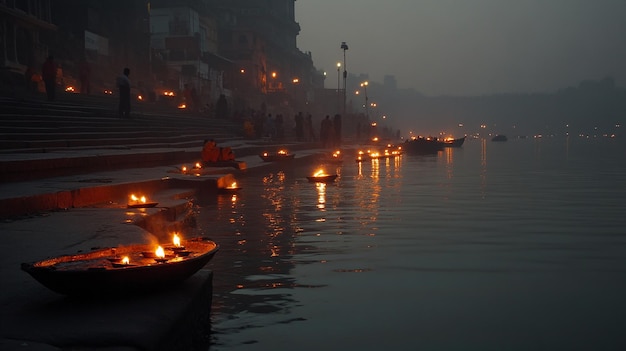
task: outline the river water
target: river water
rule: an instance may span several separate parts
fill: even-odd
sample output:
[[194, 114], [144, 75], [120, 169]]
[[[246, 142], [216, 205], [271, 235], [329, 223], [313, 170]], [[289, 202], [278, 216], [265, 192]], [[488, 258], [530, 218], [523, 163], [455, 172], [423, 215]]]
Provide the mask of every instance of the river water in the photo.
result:
[[239, 180], [243, 188], [236, 196], [220, 195], [217, 201], [201, 208], [198, 224], [203, 234], [216, 240], [222, 247], [208, 267], [214, 270], [211, 351], [235, 350], [626, 350], [626, 145], [618, 139], [543, 138], [492, 142], [488, 140], [469, 140], [459, 149], [450, 148], [431, 156], [403, 155], [394, 159], [356, 163], [351, 159], [326, 169], [340, 174], [336, 182], [324, 186], [306, 181], [314, 167], [275, 166], [262, 177], [249, 177]]

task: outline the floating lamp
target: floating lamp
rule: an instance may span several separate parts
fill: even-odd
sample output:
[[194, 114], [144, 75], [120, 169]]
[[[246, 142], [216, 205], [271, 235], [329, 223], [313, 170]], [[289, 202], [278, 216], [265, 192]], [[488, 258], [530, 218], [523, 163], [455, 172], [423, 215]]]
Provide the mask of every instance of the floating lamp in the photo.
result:
[[143, 195], [139, 197], [131, 193], [130, 198], [130, 199], [127, 205], [128, 208], [142, 208], [155, 207], [158, 203], [154, 202], [150, 202], [145, 198], [147, 197]]

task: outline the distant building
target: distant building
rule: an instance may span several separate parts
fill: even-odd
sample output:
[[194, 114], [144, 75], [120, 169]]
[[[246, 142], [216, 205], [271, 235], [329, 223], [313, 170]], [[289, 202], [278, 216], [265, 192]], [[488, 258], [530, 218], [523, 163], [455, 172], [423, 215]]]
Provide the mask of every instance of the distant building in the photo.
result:
[[47, 0], [33, 0], [31, 1], [0, 1], [0, 8], [0, 55], [0, 80], [5, 83], [3, 90], [14, 90], [17, 82], [22, 83], [28, 66], [38, 71], [43, 62], [48, 54], [48, 47], [45, 39], [52, 37], [57, 28], [51, 21], [51, 2]]

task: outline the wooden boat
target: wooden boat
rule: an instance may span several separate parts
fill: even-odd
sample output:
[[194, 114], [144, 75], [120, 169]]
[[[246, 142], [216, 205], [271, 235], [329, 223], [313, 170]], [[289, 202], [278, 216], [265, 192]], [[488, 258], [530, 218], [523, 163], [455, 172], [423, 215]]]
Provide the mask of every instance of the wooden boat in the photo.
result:
[[505, 135], [501, 135], [499, 134], [495, 136], [491, 139], [491, 141], [498, 142], [503, 142], [508, 140], [508, 139]]
[[239, 192], [242, 188], [240, 187], [226, 187], [222, 188], [219, 188], [218, 191], [219, 194], [235, 194]]
[[260, 158], [265, 162], [277, 162], [294, 159], [295, 155], [296, 154], [291, 154], [286, 152], [282, 152], [278, 151], [280, 152], [274, 153], [265, 152], [259, 155]]
[[[148, 292], [170, 287], [183, 281], [194, 274], [208, 263], [219, 249], [218, 245], [214, 242], [205, 238], [195, 238], [181, 242], [182, 248], [164, 245], [165, 256], [161, 259], [145, 253], [154, 251], [154, 245], [141, 244], [101, 249], [81, 254], [60, 256], [31, 263], [22, 263], [21, 268], [44, 286], [60, 294], [76, 296], [102, 295], [107, 296], [119, 296], [139, 292]], [[125, 257], [129, 258], [128, 262], [122, 261]]]
[[342, 164], [343, 162], [343, 154], [338, 151], [332, 152], [334, 153], [327, 155], [329, 154], [322, 155], [319, 160], [321, 163], [330, 164]]
[[445, 144], [436, 138], [417, 138], [405, 141], [403, 146], [403, 150], [407, 153], [412, 154], [435, 154], [439, 151], [443, 150]]
[[466, 138], [466, 136], [463, 136], [465, 137], [455, 139], [445, 140], [444, 141], [444, 147], [461, 147], [463, 144]]
[[156, 207], [158, 204], [158, 202], [148, 202], [144, 203], [131, 203], [127, 204], [127, 208], [149, 208]]
[[222, 161], [208, 162], [206, 161], [202, 163], [202, 166], [207, 168], [212, 167], [221, 167], [219, 168], [226, 167], [230, 167], [241, 170], [246, 169], [246, 165], [244, 161], [230, 160], [232, 161]]
[[308, 181], [311, 182], [322, 183], [326, 183], [335, 181], [338, 176], [337, 174], [327, 175], [329, 174], [323, 174], [321, 175], [307, 176]]

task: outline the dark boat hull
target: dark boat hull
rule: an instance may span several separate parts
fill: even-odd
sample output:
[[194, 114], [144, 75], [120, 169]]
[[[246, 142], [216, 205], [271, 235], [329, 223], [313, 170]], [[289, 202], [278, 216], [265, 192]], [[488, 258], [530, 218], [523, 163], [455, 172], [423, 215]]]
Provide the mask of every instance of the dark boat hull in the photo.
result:
[[332, 182], [336, 180], [337, 176], [336, 173], [335, 175], [315, 176], [309, 176], [306, 178], [310, 181], [308, 182], [323, 183]]
[[259, 155], [260, 158], [265, 162], [276, 162], [290, 160], [294, 158], [296, 154], [271, 154], [267, 155]]
[[444, 147], [460, 147], [463, 145], [466, 138], [467, 137], [462, 137], [464, 138], [460, 138], [449, 141], [444, 142]]
[[[20, 267], [40, 283], [51, 290], [61, 294], [76, 296], [102, 295], [113, 296], [142, 292], [157, 291], [177, 284], [185, 280], [194, 274], [208, 263], [219, 249], [218, 245], [210, 240], [198, 238], [184, 242], [187, 256], [170, 257], [167, 262], [158, 263], [155, 259], [142, 257], [141, 253], [153, 249], [146, 245], [134, 245], [122, 247], [102, 249], [83, 254], [62, 256], [33, 263], [23, 263]], [[131, 256], [131, 265], [126, 265], [117, 264], [110, 262], [116, 257], [126, 255]]]
[[435, 154], [444, 149], [444, 143], [440, 141], [436, 140], [422, 139], [412, 139], [414, 140], [409, 140], [404, 143], [403, 149], [406, 153], [411, 154], [417, 154], [421, 155], [426, 154]]

